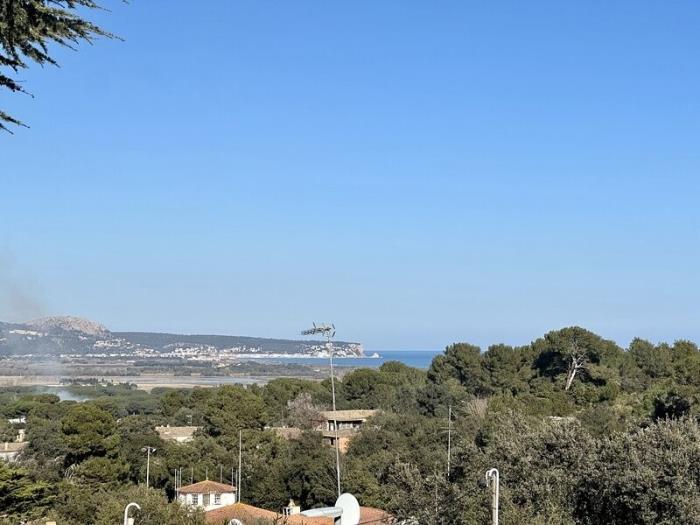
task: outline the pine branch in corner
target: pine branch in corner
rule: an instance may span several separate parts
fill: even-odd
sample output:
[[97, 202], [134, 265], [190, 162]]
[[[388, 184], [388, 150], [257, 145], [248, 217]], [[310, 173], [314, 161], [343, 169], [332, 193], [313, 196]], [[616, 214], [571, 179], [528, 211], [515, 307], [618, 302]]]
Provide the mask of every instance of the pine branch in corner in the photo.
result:
[[[49, 48], [52, 43], [73, 49], [81, 42], [92, 43], [97, 36], [113, 39], [117, 37], [78, 15], [78, 9], [104, 9], [92, 0], [0, 0], [0, 87], [15, 92], [28, 93], [17, 80], [8, 75], [16, 74], [19, 70], [28, 68], [30, 63], [58, 65], [55, 59], [51, 56]], [[0, 130], [10, 132], [9, 126], [27, 126], [20, 120], [0, 109]]]

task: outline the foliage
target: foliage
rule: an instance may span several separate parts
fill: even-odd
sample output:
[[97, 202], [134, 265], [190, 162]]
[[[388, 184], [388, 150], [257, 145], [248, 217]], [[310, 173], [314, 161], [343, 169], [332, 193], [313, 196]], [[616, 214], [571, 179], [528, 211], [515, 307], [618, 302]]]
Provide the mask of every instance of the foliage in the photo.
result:
[[204, 413], [204, 422], [207, 432], [213, 436], [218, 436], [224, 434], [233, 434], [244, 428], [262, 428], [266, 421], [266, 408], [262, 399], [244, 388], [238, 386], [228, 385], [220, 388], [208, 401]]
[[[353, 492], [362, 504], [386, 509], [399, 518], [444, 525], [470, 525], [488, 522], [489, 493], [481, 484], [485, 470], [496, 466], [501, 472], [501, 522], [507, 524], [573, 525], [700, 522], [699, 349], [688, 341], [655, 344], [635, 339], [627, 351], [583, 328], [573, 327], [549, 333], [526, 346], [493, 345], [484, 353], [469, 343], [452, 345], [423, 372], [398, 363], [386, 363], [377, 369], [348, 371], [337, 383], [338, 407], [382, 409], [353, 438], [341, 461], [343, 490]], [[332, 448], [324, 446], [311, 424], [319, 410], [330, 408], [330, 383], [280, 378], [264, 386], [231, 386], [139, 392], [131, 385], [95, 385], [69, 387], [90, 400], [78, 403], [20, 388], [0, 390], [0, 412], [6, 417], [27, 416], [26, 429], [30, 442], [17, 464], [0, 469], [0, 505], [14, 521], [46, 516], [68, 523], [117, 523], [125, 501], [132, 499], [147, 504], [138, 523], [199, 523], [200, 518], [174, 504], [173, 471], [181, 468], [184, 483], [210, 478], [230, 482], [240, 454], [238, 436], [242, 431], [242, 501], [278, 512], [291, 497], [306, 509], [335, 502], [335, 460]], [[161, 424], [189, 424], [202, 426], [190, 443], [162, 442], [154, 428]], [[297, 438], [286, 440], [264, 427], [283, 424], [307, 429]], [[151, 491], [144, 491], [146, 445], [156, 449], [150, 464]], [[448, 409], [452, 406], [450, 470], [447, 466]], [[581, 359], [572, 375], [572, 352]]]
[[[96, 9], [100, 7], [92, 0], [0, 0], [0, 87], [15, 92], [27, 93], [19, 81], [2, 72], [8, 69], [15, 73], [28, 67], [29, 61], [42, 65], [58, 65], [49, 52], [49, 45], [53, 43], [72, 48], [81, 41], [92, 43], [96, 37], [114, 38], [111, 34], [78, 15], [81, 9]], [[23, 125], [19, 120], [0, 110], [0, 130], [9, 131], [7, 124]]]
[[50, 504], [52, 497], [51, 487], [47, 482], [33, 480], [26, 469], [13, 467], [0, 460], [0, 512], [22, 517], [34, 517]]
[[73, 405], [61, 420], [61, 431], [63, 439], [69, 450], [69, 462], [79, 461], [93, 455], [100, 455], [105, 453], [107, 449], [107, 440], [113, 433], [115, 426], [115, 421], [111, 414], [95, 405], [90, 403]]
[[629, 434], [616, 434], [601, 440], [597, 445], [597, 453], [584, 471], [581, 477], [576, 514], [580, 523], [589, 524], [601, 523], [665, 525], [700, 522], [700, 428], [696, 420], [685, 419], [681, 420], [666, 420]]
[[306, 430], [310, 430], [314, 426], [314, 422], [318, 419], [322, 407], [314, 403], [311, 395], [307, 392], [302, 392], [294, 399], [287, 402], [285, 423], [290, 426]]
[[119, 523], [123, 516], [124, 506], [131, 501], [138, 501], [141, 509], [132, 511], [139, 525], [204, 525], [205, 521], [202, 512], [188, 509], [175, 502], [169, 503], [164, 493], [151, 489], [147, 490], [135, 487], [130, 487], [113, 496], [108, 497], [98, 510], [95, 517], [94, 525], [111, 525], [115, 523]]

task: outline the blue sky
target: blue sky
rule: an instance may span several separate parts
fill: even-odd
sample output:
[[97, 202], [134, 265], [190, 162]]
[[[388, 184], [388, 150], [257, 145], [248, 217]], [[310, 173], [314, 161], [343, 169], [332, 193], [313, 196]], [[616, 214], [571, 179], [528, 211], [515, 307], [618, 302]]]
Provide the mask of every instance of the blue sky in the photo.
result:
[[125, 39], [80, 46], [80, 52], [56, 50], [62, 68], [34, 68], [19, 75], [36, 98], [1, 93], [0, 106], [32, 126], [0, 138], [0, 318], [15, 320], [46, 314], [75, 314], [99, 320], [114, 330], [146, 330], [293, 337], [312, 321], [335, 321], [339, 338], [363, 341], [369, 349], [431, 349], [456, 341], [525, 343], [552, 329], [577, 323], [626, 345], [635, 334], [653, 340], [700, 339], [700, 177], [700, 61], [700, 6], [695, 2], [474, 2], [362, 1], [358, 2], [138, 1], [125, 5], [115, 1], [95, 19]]

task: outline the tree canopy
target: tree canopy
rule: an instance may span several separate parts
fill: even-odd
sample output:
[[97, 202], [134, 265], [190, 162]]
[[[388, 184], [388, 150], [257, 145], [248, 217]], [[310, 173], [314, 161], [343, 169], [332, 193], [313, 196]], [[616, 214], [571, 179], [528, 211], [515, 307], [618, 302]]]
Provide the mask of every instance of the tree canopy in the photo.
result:
[[[342, 488], [356, 495], [363, 505], [385, 509], [398, 517], [436, 525], [473, 525], [488, 522], [489, 494], [479, 483], [487, 469], [497, 467], [501, 474], [501, 517], [504, 524], [667, 524], [700, 522], [700, 351], [692, 342], [654, 343], [635, 338], [627, 350], [579, 326], [550, 332], [524, 346], [493, 345], [485, 351], [466, 343], [451, 344], [424, 371], [391, 361], [376, 369], [342, 370], [336, 385], [339, 409], [380, 409], [355, 435], [341, 458]], [[277, 512], [292, 498], [306, 508], [335, 502], [334, 454], [313, 426], [320, 410], [330, 409], [330, 382], [283, 378], [264, 385], [139, 391], [128, 385], [99, 385], [74, 392], [91, 398], [81, 404], [19, 387], [0, 388], [0, 417], [26, 416], [26, 423], [2, 423], [2, 434], [9, 438], [23, 426], [29, 441], [16, 464], [0, 466], [0, 525], [49, 517], [65, 523], [113, 523], [128, 500], [144, 502], [139, 523], [201, 523], [202, 516], [174, 503], [174, 470], [182, 469], [183, 482], [211, 479], [229, 482], [238, 459], [238, 431], [242, 431], [242, 501]], [[162, 442], [154, 426], [182, 424], [200, 426], [189, 443]], [[144, 490], [147, 445], [156, 449], [150, 464], [150, 491]], [[450, 471], [447, 467], [448, 406], [452, 413]], [[298, 432], [283, 439], [273, 426], [299, 426]], [[571, 354], [582, 359], [572, 375]]]

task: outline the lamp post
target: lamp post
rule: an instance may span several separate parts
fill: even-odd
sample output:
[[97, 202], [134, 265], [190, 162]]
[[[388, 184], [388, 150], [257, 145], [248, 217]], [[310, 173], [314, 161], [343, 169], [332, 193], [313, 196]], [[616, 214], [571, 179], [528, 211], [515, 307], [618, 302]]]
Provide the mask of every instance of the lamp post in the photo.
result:
[[498, 525], [499, 499], [499, 472], [495, 467], [487, 471], [485, 475], [486, 481], [486, 485], [492, 489], [492, 504], [491, 508], [492, 512], [492, 525]]
[[134, 507], [138, 510], [141, 510], [141, 506], [134, 502], [131, 502], [125, 507], [124, 512], [124, 516], [123, 525], [133, 525], [134, 521], [133, 518], [129, 518], [129, 512], [130, 508]]
[[147, 452], [147, 461], [146, 482], [146, 486], [147, 490], [149, 488], [150, 468], [150, 457], [151, 453], [156, 451], [156, 448], [148, 446], [141, 448], [142, 453], [143, 452]]

